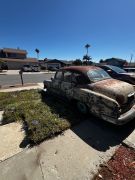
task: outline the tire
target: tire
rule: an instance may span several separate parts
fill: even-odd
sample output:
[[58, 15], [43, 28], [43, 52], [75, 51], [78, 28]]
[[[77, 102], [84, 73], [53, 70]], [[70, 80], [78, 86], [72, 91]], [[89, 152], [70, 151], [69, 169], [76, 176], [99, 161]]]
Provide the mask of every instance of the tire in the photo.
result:
[[86, 104], [82, 102], [78, 101], [77, 102], [77, 109], [81, 112], [79, 113], [86, 114], [88, 113], [88, 108]]

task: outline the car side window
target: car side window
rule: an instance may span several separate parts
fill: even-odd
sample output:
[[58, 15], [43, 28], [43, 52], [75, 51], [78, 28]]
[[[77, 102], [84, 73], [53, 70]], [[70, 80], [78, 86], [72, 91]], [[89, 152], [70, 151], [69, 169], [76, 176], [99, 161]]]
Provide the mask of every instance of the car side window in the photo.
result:
[[55, 79], [60, 80], [62, 79], [63, 75], [62, 71], [58, 71], [55, 76]]
[[72, 82], [78, 84], [83, 84], [87, 83], [87, 81], [83, 74], [77, 73], [73, 73], [72, 78]]
[[64, 74], [64, 82], [71, 82], [71, 80], [72, 72], [68, 71], [65, 71]]

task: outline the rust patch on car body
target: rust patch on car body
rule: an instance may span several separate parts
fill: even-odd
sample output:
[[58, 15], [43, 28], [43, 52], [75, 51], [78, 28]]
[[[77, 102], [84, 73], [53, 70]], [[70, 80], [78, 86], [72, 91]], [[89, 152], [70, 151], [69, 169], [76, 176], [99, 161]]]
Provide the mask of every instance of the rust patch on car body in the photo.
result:
[[132, 85], [128, 84], [125, 82], [114, 79], [108, 79], [104, 80], [94, 83], [88, 85], [88, 88], [92, 90], [100, 93], [110, 97], [111, 98], [115, 99], [120, 105], [126, 103], [127, 99], [129, 94], [134, 91], [134, 89]]

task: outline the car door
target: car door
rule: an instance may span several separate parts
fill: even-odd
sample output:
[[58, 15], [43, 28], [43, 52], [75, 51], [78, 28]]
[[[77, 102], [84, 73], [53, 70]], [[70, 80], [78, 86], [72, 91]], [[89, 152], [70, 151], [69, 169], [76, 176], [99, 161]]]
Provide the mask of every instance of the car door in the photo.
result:
[[67, 71], [66, 69], [63, 73], [63, 79], [61, 83], [61, 90], [62, 94], [60, 95], [66, 96], [68, 99], [72, 97], [73, 95], [73, 91], [74, 83], [72, 81], [72, 71]]
[[52, 86], [51, 90], [55, 93], [57, 94], [61, 94], [61, 85], [63, 78], [63, 71], [59, 70], [61, 71], [57, 71], [53, 79], [52, 80]]

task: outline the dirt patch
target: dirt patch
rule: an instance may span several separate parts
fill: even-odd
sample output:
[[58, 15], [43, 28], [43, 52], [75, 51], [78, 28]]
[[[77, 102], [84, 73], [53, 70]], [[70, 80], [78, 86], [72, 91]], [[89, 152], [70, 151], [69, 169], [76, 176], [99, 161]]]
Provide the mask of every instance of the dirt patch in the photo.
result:
[[102, 180], [100, 179], [107, 180], [135, 180], [135, 151], [132, 149], [128, 147], [122, 146], [120, 146], [117, 150], [115, 154], [106, 164], [107, 165], [101, 165], [101, 169], [100, 169], [98, 174], [94, 177], [94, 180]]

